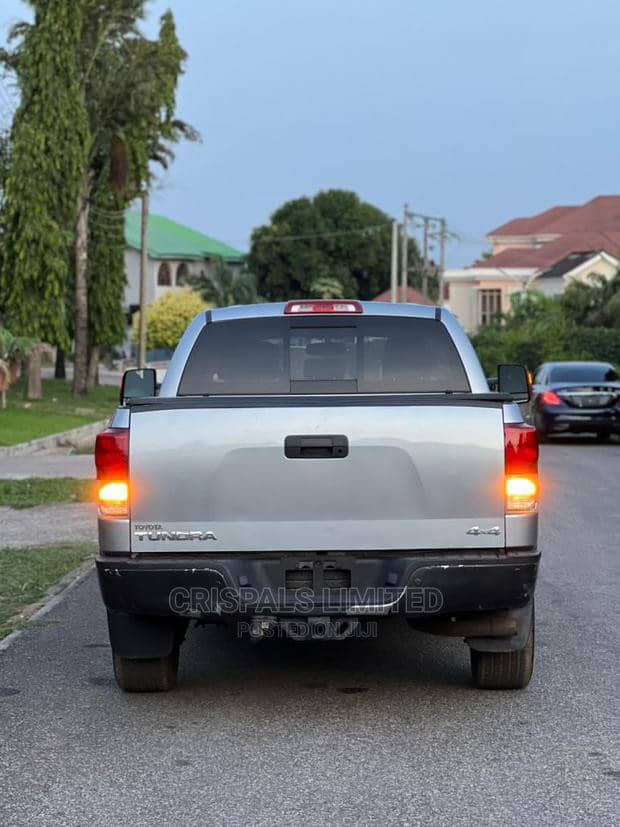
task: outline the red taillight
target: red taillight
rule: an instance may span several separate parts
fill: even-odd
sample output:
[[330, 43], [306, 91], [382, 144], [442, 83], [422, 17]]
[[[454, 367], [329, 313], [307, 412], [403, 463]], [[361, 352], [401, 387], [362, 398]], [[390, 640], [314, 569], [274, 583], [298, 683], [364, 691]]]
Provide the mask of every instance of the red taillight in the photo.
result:
[[102, 483], [98, 488], [97, 496], [100, 512], [103, 516], [114, 517], [128, 517], [129, 491], [128, 487], [129, 463], [129, 430], [122, 428], [108, 428], [96, 437], [95, 460], [97, 471], [97, 477]]
[[97, 436], [95, 450], [95, 460], [97, 471], [97, 479], [102, 480], [126, 481], [128, 476], [129, 436], [129, 430], [124, 428], [108, 428]]
[[533, 426], [522, 423], [504, 424], [505, 448], [505, 470], [507, 475], [514, 474], [538, 473], [539, 446], [536, 430]]
[[535, 428], [524, 423], [504, 424], [505, 448], [505, 487], [506, 509], [508, 513], [521, 513], [536, 510], [538, 494], [538, 468], [539, 450], [537, 434]]
[[333, 313], [338, 314], [362, 314], [363, 310], [362, 306], [358, 301], [330, 300], [309, 300], [307, 301], [291, 301], [286, 304], [284, 311], [285, 315], [329, 314]]
[[562, 404], [562, 400], [555, 392], [551, 391], [546, 391], [542, 393], [541, 398], [542, 403], [548, 405], [553, 406], [557, 406]]

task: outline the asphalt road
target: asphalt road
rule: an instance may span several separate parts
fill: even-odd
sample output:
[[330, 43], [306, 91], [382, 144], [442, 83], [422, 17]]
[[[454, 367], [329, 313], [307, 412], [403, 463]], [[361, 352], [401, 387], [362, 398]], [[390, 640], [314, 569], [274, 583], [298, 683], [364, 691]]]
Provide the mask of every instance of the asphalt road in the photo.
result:
[[282, 824], [535, 825], [610, 825], [618, 823], [618, 729], [614, 721], [620, 649], [617, 612], [620, 523], [620, 444], [601, 446], [584, 441], [543, 447], [545, 490], [541, 537], [544, 555], [537, 596], [537, 656], [534, 680], [526, 692], [479, 692], [470, 687], [467, 649], [462, 643], [415, 634], [401, 621], [386, 622], [377, 640], [317, 644], [272, 641], [258, 645], [233, 639], [223, 630], [194, 630], [183, 649], [179, 691], [164, 696], [124, 696], [113, 684], [104, 615], [92, 575], [36, 628], [31, 629], [0, 656], [0, 825], [278, 825]]

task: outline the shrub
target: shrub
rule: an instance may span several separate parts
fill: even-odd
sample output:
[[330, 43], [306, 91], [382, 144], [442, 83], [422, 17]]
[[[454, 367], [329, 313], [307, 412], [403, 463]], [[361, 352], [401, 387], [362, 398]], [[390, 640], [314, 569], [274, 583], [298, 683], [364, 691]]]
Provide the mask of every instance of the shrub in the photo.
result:
[[572, 346], [582, 354], [580, 358], [598, 361], [608, 361], [620, 367], [620, 328], [594, 327], [584, 327], [576, 331]]
[[504, 362], [522, 363], [532, 370], [542, 363], [548, 361], [583, 360], [608, 361], [620, 366], [620, 329], [598, 327], [592, 328], [583, 326], [579, 327], [570, 321], [562, 318], [552, 318], [546, 323], [530, 321], [515, 329], [496, 327], [484, 328], [472, 338], [475, 349], [487, 375], [495, 375], [497, 365]]
[[560, 297], [550, 298], [532, 289], [511, 296], [511, 313], [500, 316], [492, 326], [483, 328], [471, 339], [487, 375], [494, 375], [496, 366], [503, 362], [515, 362], [524, 364], [532, 370], [545, 361], [578, 360], [608, 361], [620, 366], [620, 273], [613, 278], [594, 277], [587, 283], [573, 282]]
[[[209, 307], [200, 296], [191, 290], [185, 290], [167, 291], [147, 308], [147, 348], [151, 349], [176, 347], [185, 330], [194, 317]], [[133, 321], [133, 340], [137, 343], [139, 334], [139, 312], [134, 314]]]

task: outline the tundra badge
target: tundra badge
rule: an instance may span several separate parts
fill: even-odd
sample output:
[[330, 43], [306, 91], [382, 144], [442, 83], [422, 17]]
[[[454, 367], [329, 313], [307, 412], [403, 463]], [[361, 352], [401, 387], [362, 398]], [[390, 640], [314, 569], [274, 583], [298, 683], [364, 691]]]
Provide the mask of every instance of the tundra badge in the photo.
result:
[[134, 536], [142, 542], [146, 539], [153, 542], [166, 541], [195, 541], [218, 540], [213, 531], [177, 531], [155, 530], [148, 530], [146, 531], [140, 530], [134, 532]]

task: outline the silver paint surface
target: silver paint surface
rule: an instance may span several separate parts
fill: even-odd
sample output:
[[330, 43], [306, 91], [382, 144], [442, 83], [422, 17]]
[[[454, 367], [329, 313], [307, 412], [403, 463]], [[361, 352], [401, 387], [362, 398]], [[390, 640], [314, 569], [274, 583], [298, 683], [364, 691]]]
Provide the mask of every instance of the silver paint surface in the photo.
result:
[[[190, 409], [132, 412], [130, 447], [130, 474], [132, 482], [132, 523], [158, 523], [164, 531], [213, 531], [218, 539], [207, 543], [192, 542], [192, 549], [208, 551], [359, 550], [466, 548], [504, 547], [503, 475], [504, 471], [502, 410], [456, 406], [367, 407]], [[283, 442], [289, 434], [347, 434], [350, 454], [342, 459], [286, 459]], [[485, 528], [501, 526], [500, 535], [467, 535], [472, 524]], [[166, 551], [184, 551], [188, 545], [167, 541]], [[151, 543], [154, 551], [164, 550], [161, 544]]]

